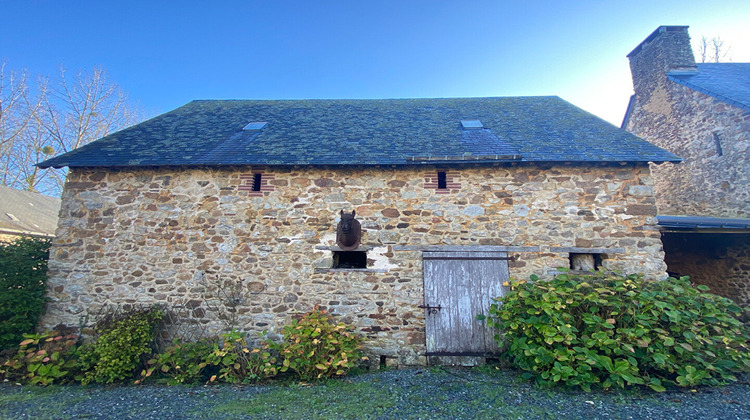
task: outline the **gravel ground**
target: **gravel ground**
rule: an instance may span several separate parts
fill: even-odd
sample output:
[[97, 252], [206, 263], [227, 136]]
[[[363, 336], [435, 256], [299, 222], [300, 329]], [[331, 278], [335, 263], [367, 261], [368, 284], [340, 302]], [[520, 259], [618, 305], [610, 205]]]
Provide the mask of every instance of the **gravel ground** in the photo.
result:
[[340, 418], [383, 419], [465, 419], [475, 418], [570, 419], [750, 419], [750, 376], [742, 377], [738, 383], [723, 387], [682, 389], [660, 393], [643, 390], [586, 393], [581, 391], [539, 388], [528, 382], [520, 381], [516, 373], [504, 370], [478, 369], [428, 369], [424, 368], [369, 373], [331, 381], [319, 385], [281, 384], [262, 386], [163, 386], [157, 385], [135, 386], [69, 386], [43, 387], [0, 384], [0, 419], [55, 419], [78, 418], [157, 419], [243, 418], [264, 419], [336, 419]]

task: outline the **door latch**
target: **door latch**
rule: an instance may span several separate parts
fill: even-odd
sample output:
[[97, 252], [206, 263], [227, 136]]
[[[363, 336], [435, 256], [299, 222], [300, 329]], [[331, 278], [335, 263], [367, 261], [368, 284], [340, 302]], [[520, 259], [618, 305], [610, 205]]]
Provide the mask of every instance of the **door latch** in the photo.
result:
[[442, 309], [441, 305], [436, 306], [424, 305], [419, 305], [418, 307], [426, 310], [428, 314], [436, 314]]

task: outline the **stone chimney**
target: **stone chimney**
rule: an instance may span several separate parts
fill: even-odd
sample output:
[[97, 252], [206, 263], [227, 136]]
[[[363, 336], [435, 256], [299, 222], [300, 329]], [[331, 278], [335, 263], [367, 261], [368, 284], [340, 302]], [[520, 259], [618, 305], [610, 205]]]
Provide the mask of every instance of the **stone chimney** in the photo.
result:
[[648, 102], [650, 96], [656, 87], [665, 83], [667, 73], [671, 71], [692, 72], [697, 71], [696, 65], [688, 33], [688, 26], [660, 26], [632, 51], [628, 56], [630, 64], [635, 94], [637, 98], [643, 102]]

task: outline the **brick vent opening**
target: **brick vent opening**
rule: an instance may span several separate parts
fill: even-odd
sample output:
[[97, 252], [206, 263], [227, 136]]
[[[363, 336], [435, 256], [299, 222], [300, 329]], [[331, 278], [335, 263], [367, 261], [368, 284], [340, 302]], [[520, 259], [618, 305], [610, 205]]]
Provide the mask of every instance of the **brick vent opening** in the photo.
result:
[[241, 174], [240, 177], [241, 184], [238, 188], [239, 191], [247, 191], [249, 197], [257, 197], [262, 196], [266, 193], [274, 191], [274, 186], [269, 184], [270, 181], [274, 179], [274, 175], [257, 171], [256, 173], [246, 174]]
[[439, 170], [435, 172], [428, 172], [424, 174], [425, 178], [425, 182], [424, 187], [427, 189], [434, 189], [437, 194], [448, 194], [461, 188], [461, 184], [457, 182], [460, 177], [460, 172]]

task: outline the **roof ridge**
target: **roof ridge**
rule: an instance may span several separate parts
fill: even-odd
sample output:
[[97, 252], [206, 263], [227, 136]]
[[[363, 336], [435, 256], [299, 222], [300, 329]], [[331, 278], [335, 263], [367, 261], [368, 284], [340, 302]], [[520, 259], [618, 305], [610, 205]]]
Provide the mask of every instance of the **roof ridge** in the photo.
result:
[[196, 102], [285, 102], [308, 101], [398, 101], [421, 100], [469, 100], [492, 99], [528, 99], [551, 98], [557, 98], [562, 99], [557, 95], [527, 95], [525, 96], [477, 96], [455, 97], [412, 97], [390, 98], [288, 98], [266, 99], [233, 98], [221, 99], [194, 99], [183, 106]]

